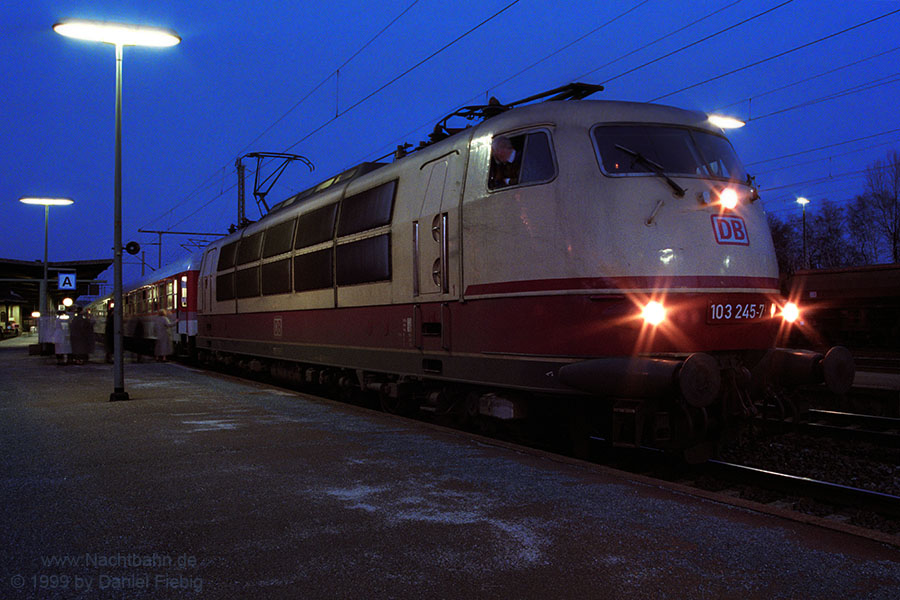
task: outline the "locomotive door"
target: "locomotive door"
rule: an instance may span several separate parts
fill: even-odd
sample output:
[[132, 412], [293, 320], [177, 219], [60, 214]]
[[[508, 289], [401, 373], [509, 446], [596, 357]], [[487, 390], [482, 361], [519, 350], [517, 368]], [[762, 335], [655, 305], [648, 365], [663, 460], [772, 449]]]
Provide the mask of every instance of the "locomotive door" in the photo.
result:
[[199, 311], [209, 314], [212, 312], [214, 293], [214, 284], [218, 252], [218, 248], [214, 248], [206, 252], [201, 263], [200, 280], [198, 283]]
[[448, 230], [449, 214], [445, 209], [445, 205], [450, 203], [445, 200], [445, 191], [450, 157], [446, 157], [425, 165], [422, 169], [425, 182], [425, 194], [418, 220], [413, 223], [414, 257], [414, 295], [419, 297], [437, 294], [449, 293], [449, 273], [448, 257], [449, 245]]

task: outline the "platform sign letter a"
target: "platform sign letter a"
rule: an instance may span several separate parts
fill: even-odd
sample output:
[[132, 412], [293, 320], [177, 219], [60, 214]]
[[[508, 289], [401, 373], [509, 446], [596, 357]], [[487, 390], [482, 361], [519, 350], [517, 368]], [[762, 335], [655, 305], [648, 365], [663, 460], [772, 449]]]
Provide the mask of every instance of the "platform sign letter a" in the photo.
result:
[[60, 273], [58, 276], [58, 289], [63, 290], [76, 290], [76, 273]]

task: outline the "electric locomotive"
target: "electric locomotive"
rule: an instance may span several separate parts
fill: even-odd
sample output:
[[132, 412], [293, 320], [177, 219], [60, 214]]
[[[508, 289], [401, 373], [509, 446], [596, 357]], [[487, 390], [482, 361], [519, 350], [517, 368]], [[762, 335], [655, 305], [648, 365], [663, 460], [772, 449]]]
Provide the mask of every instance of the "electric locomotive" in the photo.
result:
[[[705, 114], [661, 105], [584, 99], [600, 87], [575, 84], [514, 103], [467, 107], [445, 119], [413, 153], [399, 147], [392, 162], [363, 163], [279, 203], [262, 219], [208, 246], [203, 253], [198, 282], [197, 352], [204, 361], [238, 363], [289, 379], [376, 392], [387, 410], [419, 409], [510, 421], [563, 410], [618, 444], [687, 450], [714, 440], [734, 419], [754, 415], [758, 406], [778, 406], [787, 415], [782, 387], [824, 381], [840, 394], [853, 382], [853, 360], [842, 347], [822, 353], [779, 349], [797, 309], [780, 298], [777, 264], [765, 216], [752, 182], [724, 134]], [[462, 128], [450, 128], [451, 117], [482, 120]]]

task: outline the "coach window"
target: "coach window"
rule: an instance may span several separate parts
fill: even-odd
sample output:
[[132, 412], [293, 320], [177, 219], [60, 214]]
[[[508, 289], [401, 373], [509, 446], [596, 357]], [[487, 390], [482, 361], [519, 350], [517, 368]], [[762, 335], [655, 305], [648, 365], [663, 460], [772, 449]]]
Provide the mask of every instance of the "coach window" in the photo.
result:
[[217, 265], [217, 270], [220, 271], [228, 269], [234, 266], [235, 262], [235, 256], [238, 244], [238, 240], [222, 246]]
[[345, 198], [342, 202], [342, 207], [338, 225], [338, 237], [345, 236], [390, 224], [396, 188], [397, 181], [393, 180], [386, 183]]
[[259, 260], [261, 251], [262, 231], [261, 231], [242, 239], [237, 251], [236, 260], [236, 264], [240, 265]]
[[263, 248], [263, 257], [266, 258], [279, 255], [290, 251], [292, 247], [294, 228], [294, 221], [290, 220], [278, 224], [266, 230]]
[[556, 169], [549, 137], [547, 131], [536, 131], [515, 135], [497, 135], [492, 140], [488, 188], [494, 190], [519, 185], [542, 183], [551, 180], [555, 175]]
[[338, 204], [334, 203], [320, 208], [299, 216], [297, 222], [294, 248], [299, 249], [331, 240], [333, 236]]

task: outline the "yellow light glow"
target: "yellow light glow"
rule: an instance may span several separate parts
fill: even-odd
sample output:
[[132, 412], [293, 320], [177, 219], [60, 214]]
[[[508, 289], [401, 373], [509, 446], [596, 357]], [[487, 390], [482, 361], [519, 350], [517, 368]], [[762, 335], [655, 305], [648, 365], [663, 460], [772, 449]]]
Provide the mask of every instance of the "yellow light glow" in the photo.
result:
[[795, 201], [799, 204], [804, 206], [810, 202], [810, 200], [804, 197], [800, 197]]
[[739, 119], [732, 117], [721, 115], [709, 115], [708, 119], [711, 124], [722, 129], [733, 129], [743, 127], [746, 123]]
[[37, 205], [68, 205], [73, 204], [73, 200], [66, 198], [55, 198], [33, 197], [24, 197], [19, 199], [19, 201], [26, 204]]
[[74, 303], [72, 299], [68, 297], [67, 297], [62, 300], [62, 304], [67, 308], [71, 307]]
[[726, 188], [721, 192], [719, 197], [721, 206], [730, 210], [735, 208], [739, 201], [739, 197], [736, 191], [732, 188]]
[[31, 317], [35, 319], [40, 318], [41, 314], [39, 311], [34, 311], [31, 313]]
[[166, 29], [129, 24], [101, 21], [71, 20], [55, 24], [53, 28], [56, 32], [67, 37], [88, 41], [97, 41], [122, 46], [170, 47], [179, 43], [182, 39], [172, 31]]
[[666, 314], [666, 310], [660, 302], [654, 301], [649, 301], [644, 307], [642, 311], [642, 316], [645, 322], [646, 323], [653, 326], [657, 326], [665, 320]]
[[800, 313], [798, 305], [792, 302], [787, 302], [782, 310], [782, 316], [785, 321], [789, 323], [795, 322], [799, 317]]

